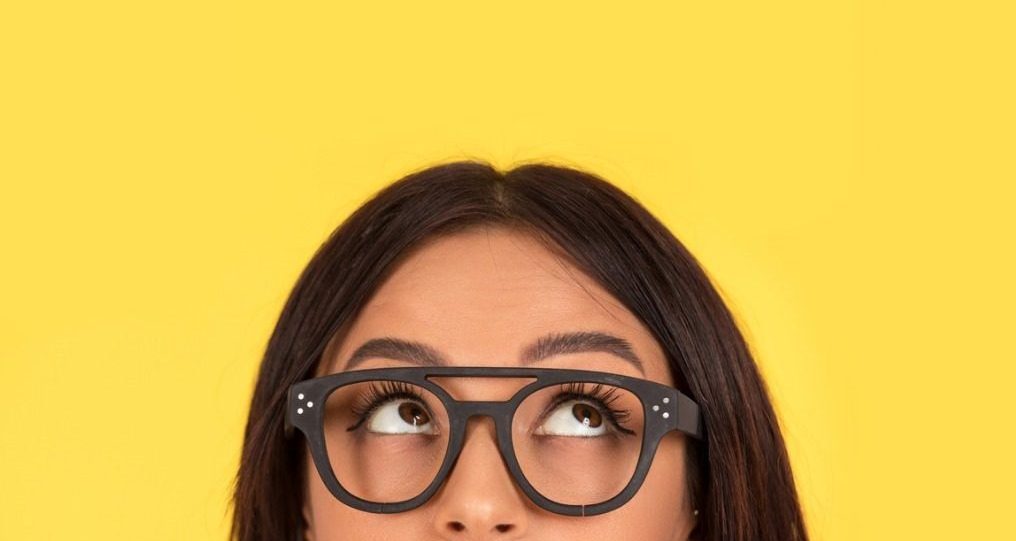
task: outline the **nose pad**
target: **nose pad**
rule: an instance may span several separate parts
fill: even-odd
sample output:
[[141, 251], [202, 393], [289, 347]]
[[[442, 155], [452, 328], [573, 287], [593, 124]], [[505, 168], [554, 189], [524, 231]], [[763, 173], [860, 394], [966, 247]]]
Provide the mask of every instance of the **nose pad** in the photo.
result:
[[476, 415], [467, 420], [462, 447], [446, 479], [434, 499], [435, 511], [434, 526], [436, 531], [443, 534], [460, 532], [472, 536], [482, 536], [510, 533], [514, 536], [523, 534], [527, 528], [527, 498], [517, 485], [498, 447], [494, 419], [485, 415]]

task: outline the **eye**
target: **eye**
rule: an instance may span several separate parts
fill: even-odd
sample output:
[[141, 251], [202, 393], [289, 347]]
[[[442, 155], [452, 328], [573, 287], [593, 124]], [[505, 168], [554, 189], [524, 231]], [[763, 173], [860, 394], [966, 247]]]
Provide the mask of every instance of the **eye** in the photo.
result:
[[572, 437], [595, 437], [608, 433], [607, 426], [604, 422], [604, 417], [598, 408], [587, 401], [576, 399], [564, 401], [556, 406], [550, 414], [545, 417], [545, 421], [533, 432], [538, 435], [548, 435]]
[[435, 434], [436, 430], [429, 414], [425, 407], [413, 400], [403, 399], [394, 399], [374, 408], [367, 421], [367, 430], [374, 433], [391, 434]]

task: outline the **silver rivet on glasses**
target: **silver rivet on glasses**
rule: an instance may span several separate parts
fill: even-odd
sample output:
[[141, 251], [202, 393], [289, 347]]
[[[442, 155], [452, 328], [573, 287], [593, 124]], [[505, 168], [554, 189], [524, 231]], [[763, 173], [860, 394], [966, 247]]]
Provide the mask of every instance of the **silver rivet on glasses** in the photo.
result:
[[669, 397], [664, 397], [662, 400], [662, 401], [664, 404], [669, 403]]
[[301, 394], [298, 394], [298, 399], [302, 400], [304, 398], [304, 394], [303, 393], [299, 393]]
[[663, 418], [669, 418], [669, 412], [665, 412], [662, 414]]
[[659, 405], [653, 405], [652, 409], [654, 410], [652, 411], [658, 411], [659, 409]]
[[309, 408], [313, 407], [313, 402], [308, 401], [307, 403], [307, 407]]
[[298, 408], [297, 411], [298, 414], [302, 414], [304, 410], [302, 409], [304, 408]]

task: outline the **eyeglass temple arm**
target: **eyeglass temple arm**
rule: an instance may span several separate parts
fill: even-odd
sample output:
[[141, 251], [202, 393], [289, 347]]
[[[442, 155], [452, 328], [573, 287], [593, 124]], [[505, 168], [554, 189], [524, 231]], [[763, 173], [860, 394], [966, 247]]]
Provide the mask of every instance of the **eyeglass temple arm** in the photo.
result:
[[699, 406], [690, 398], [681, 392], [675, 391], [677, 407], [677, 414], [673, 422], [673, 427], [697, 439], [703, 439], [704, 435], [703, 425]]

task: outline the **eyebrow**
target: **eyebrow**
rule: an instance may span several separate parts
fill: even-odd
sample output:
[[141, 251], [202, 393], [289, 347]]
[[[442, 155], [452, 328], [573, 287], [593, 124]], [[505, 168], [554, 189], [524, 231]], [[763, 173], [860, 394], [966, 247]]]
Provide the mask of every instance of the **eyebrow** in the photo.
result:
[[[524, 348], [520, 358], [522, 365], [529, 365], [556, 355], [591, 352], [603, 352], [614, 355], [632, 365], [645, 377], [645, 371], [641, 359], [636, 355], [630, 342], [624, 339], [607, 333], [595, 331], [579, 331], [581, 332], [552, 333], [541, 337]], [[347, 361], [345, 370], [351, 370], [371, 358], [384, 358], [403, 361], [424, 366], [445, 366], [450, 365], [446, 357], [434, 348], [423, 343], [392, 337], [383, 337], [369, 340], [357, 348]]]

